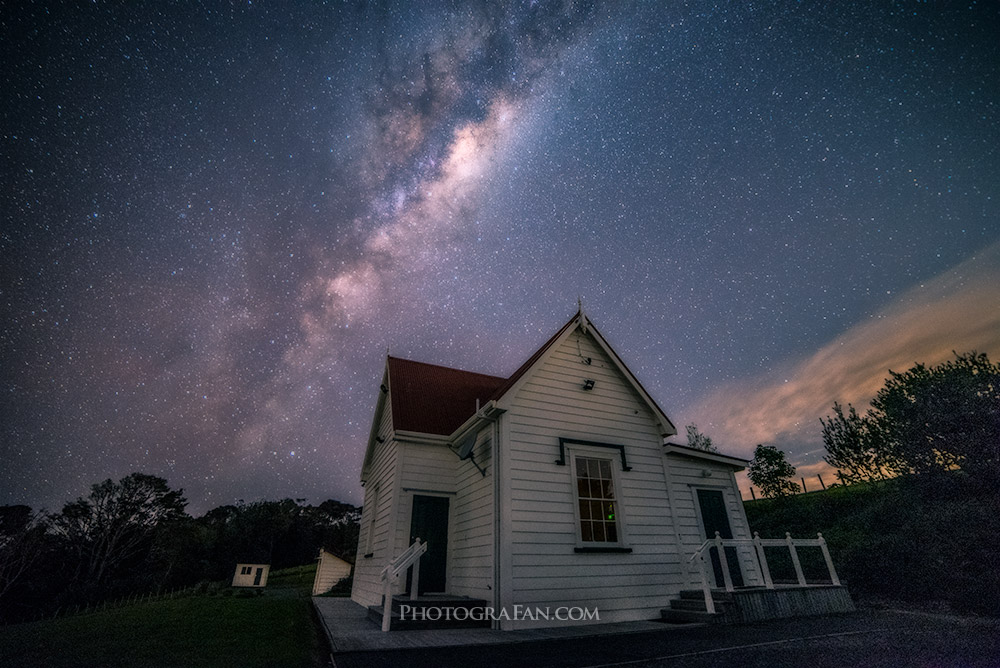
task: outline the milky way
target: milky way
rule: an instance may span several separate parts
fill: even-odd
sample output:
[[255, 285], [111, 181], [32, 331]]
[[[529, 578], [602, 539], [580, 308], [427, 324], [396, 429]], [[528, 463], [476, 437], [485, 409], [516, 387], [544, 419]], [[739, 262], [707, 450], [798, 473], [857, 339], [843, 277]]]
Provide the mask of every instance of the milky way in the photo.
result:
[[2, 425], [0, 501], [55, 509], [99, 480], [142, 470], [184, 488], [196, 512], [239, 499], [293, 497], [360, 502], [358, 475], [385, 353], [499, 375], [509, 374], [573, 313], [578, 300], [678, 426], [695, 421], [723, 451], [747, 456], [757, 441], [777, 443], [806, 471], [819, 470], [819, 421], [835, 400], [864, 404], [888, 370], [974, 348], [1000, 358], [1000, 93], [1000, 10], [991, 3], [936, 8], [923, 4], [761, 3], [300, 3], [23, 6], [0, 16], [2, 112]]

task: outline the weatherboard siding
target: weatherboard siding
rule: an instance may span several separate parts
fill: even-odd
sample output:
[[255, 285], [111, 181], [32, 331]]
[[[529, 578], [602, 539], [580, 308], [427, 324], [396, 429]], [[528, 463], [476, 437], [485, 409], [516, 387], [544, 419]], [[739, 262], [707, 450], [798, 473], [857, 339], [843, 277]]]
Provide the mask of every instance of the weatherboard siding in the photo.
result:
[[[662, 440], [654, 414], [591, 336], [576, 332], [570, 335], [533, 370], [516, 391], [505, 419], [508, 437], [510, 482], [506, 515], [510, 524], [511, 581], [509, 603], [554, 608], [565, 605], [581, 605], [599, 609], [602, 621], [653, 619], [680, 588], [680, 562], [666, 489]], [[617, 499], [630, 553], [577, 554], [578, 538], [572, 466], [557, 464], [560, 437], [625, 445], [630, 471], [618, 471]], [[510, 623], [509, 628], [551, 625], [557, 622], [549, 621]], [[617, 450], [607, 450], [617, 468], [621, 467]], [[584, 379], [596, 381], [590, 392], [582, 389]]]
[[455, 484], [456, 493], [452, 519], [451, 548], [449, 552], [449, 593], [492, 601], [494, 535], [492, 443], [490, 438], [491, 428], [481, 430], [473, 451], [475, 462], [487, 473], [484, 477], [472, 462], [456, 460]]
[[[393, 510], [397, 472], [399, 464], [399, 446], [393, 437], [390, 401], [387, 397], [380, 420], [377, 435], [385, 442], [375, 444], [363, 504], [359, 541], [351, 599], [362, 605], [378, 605], [382, 598], [381, 570], [392, 558], [394, 533], [392, 528], [395, 524]], [[368, 531], [373, 521], [375, 530], [370, 557], [366, 557]]]

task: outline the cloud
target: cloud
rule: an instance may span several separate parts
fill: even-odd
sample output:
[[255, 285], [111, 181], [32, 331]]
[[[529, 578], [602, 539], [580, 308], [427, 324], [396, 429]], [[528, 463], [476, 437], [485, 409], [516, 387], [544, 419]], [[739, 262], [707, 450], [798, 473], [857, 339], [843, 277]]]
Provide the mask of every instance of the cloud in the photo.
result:
[[789, 362], [773, 372], [724, 385], [686, 412], [689, 420], [696, 423], [726, 450], [749, 458], [756, 443], [776, 444], [787, 452], [790, 461], [800, 466], [800, 476], [830, 471], [822, 459], [820, 418], [830, 414], [833, 402], [851, 403], [862, 410], [883, 384], [889, 370], [904, 371], [918, 362], [935, 364], [950, 358], [953, 352], [979, 351], [988, 353], [995, 360], [1000, 352], [1000, 244], [996, 244], [939, 276], [909, 290], [887, 308], [856, 325], [807, 358]]

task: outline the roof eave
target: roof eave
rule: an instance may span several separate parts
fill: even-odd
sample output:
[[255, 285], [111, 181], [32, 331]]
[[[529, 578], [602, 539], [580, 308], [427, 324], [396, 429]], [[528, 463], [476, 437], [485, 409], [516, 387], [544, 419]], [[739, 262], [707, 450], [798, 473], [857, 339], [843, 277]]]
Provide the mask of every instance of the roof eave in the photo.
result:
[[449, 435], [436, 434], [406, 430], [395, 430], [394, 435], [396, 440], [400, 442], [429, 445], [449, 445]]
[[367, 482], [371, 460], [378, 435], [378, 431], [388, 394], [387, 381], [388, 383], [388, 363], [386, 362], [382, 380], [379, 391], [375, 412], [371, 426], [360, 478], [362, 486]]
[[664, 455], [673, 455], [706, 460], [733, 467], [735, 471], [740, 471], [745, 469], [749, 465], [749, 461], [745, 459], [719, 453], [706, 451], [675, 444], [664, 444]]
[[492, 400], [482, 407], [454, 431], [448, 438], [452, 445], [456, 445], [471, 432], [479, 430], [482, 426], [499, 418], [506, 410], [498, 406], [496, 400]]

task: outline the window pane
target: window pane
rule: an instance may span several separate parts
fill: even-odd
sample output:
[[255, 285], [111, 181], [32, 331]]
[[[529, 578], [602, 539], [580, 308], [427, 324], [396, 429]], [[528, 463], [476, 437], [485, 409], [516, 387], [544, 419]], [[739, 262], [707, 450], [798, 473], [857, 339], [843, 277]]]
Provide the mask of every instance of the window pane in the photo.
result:
[[577, 473], [579, 478], [590, 478], [588, 464], [588, 460], [584, 458], [577, 458], [576, 461], [577, 469]]
[[615, 498], [613, 486], [613, 481], [609, 479], [603, 481], [603, 489], [602, 498], [609, 499], [613, 499]]
[[589, 501], [581, 500], [579, 502], [580, 516], [581, 520], [588, 520], [592, 518], [591, 510]]
[[578, 479], [577, 483], [578, 487], [578, 493], [579, 497], [584, 498], [590, 498], [590, 492], [589, 481], [586, 479]]
[[590, 482], [590, 490], [588, 496], [591, 498], [596, 498], [598, 499], [603, 498], [603, 494], [602, 483], [600, 480], [592, 479], [588, 482]]
[[616, 519], [615, 514], [614, 503], [610, 502], [604, 502], [602, 510], [602, 519], [610, 521], [614, 521]]
[[589, 542], [594, 541], [592, 527], [592, 523], [588, 521], [581, 521], [581, 535], [582, 541]]
[[589, 501], [590, 509], [590, 518], [594, 520], [603, 520], [603, 509], [601, 501]]
[[610, 479], [611, 475], [610, 462], [607, 460], [599, 460], [600, 473], [600, 477], [606, 479]]
[[618, 542], [616, 524], [610, 522], [605, 524], [606, 536], [606, 542]]
[[593, 541], [598, 542], [605, 542], [604, 522], [595, 522], [593, 524]]

